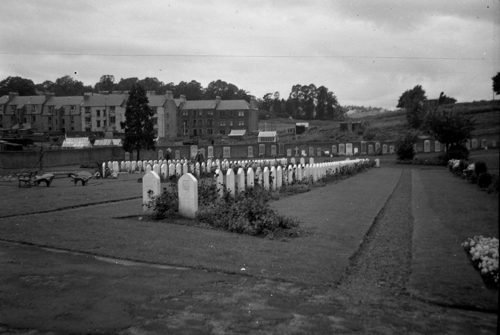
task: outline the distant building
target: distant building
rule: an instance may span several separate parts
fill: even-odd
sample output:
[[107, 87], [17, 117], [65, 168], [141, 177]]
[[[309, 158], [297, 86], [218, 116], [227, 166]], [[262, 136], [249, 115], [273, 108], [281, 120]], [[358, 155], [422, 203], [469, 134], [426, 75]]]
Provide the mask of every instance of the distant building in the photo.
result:
[[[69, 131], [90, 132], [102, 133], [111, 129], [116, 133], [125, 133], [120, 123], [125, 121], [125, 113], [128, 94], [87, 94], [83, 96], [57, 97], [52, 94], [48, 94], [37, 96], [19, 96], [16, 92], [0, 97], [0, 129], [32, 129], [38, 132], [59, 131], [65, 133]], [[188, 101], [182, 94], [179, 99], [174, 99], [171, 92], [167, 91], [165, 95], [148, 95], [149, 105], [155, 113], [154, 120], [155, 135], [159, 138], [175, 139], [186, 136], [195, 137], [202, 137], [214, 135], [229, 135], [232, 130], [244, 130], [248, 132], [254, 132], [258, 130], [258, 119], [256, 103], [253, 97], [250, 103], [243, 100], [222, 100], [218, 97], [214, 100], [206, 100]]]

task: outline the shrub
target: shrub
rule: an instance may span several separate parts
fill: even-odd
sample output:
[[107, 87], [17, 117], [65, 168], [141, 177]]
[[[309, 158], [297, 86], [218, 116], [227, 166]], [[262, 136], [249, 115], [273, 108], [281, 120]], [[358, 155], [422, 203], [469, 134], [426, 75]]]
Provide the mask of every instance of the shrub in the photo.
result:
[[480, 174], [479, 174], [477, 179], [477, 183], [480, 188], [488, 188], [492, 183], [492, 175], [487, 172], [485, 172]]
[[486, 173], [487, 171], [487, 167], [485, 162], [483, 161], [476, 161], [474, 165], [474, 173], [478, 176], [483, 173]]
[[416, 154], [414, 149], [414, 145], [417, 141], [418, 137], [415, 132], [409, 131], [404, 135], [399, 137], [396, 142], [395, 146], [395, 150], [397, 155], [398, 160], [412, 160]]
[[173, 187], [171, 192], [165, 188], [164, 189], [162, 194], [158, 196], [152, 196], [152, 191], [149, 192], [149, 194], [151, 201], [143, 205], [149, 209], [152, 209], [154, 213], [153, 216], [155, 220], [161, 220], [167, 218], [176, 216], [178, 212], [178, 200], [177, 187]]
[[469, 150], [463, 145], [454, 145], [453, 147], [452, 145], [444, 155], [446, 156], [446, 160], [455, 159], [462, 159], [467, 160], [469, 156]]

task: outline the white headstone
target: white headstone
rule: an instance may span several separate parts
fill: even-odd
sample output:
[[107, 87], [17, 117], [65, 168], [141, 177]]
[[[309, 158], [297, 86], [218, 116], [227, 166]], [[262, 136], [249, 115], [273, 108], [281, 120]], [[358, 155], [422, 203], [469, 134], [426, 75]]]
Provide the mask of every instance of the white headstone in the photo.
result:
[[290, 165], [289, 164], [288, 169], [287, 184], [292, 184], [293, 182], [293, 167], [294, 166]]
[[305, 159], [306, 158], [302, 157], [300, 159], [300, 163], [303, 167], [305, 164]]
[[380, 161], [377, 157], [377, 159], [375, 159], [375, 163], [376, 163], [375, 167], [379, 168], [380, 166]]
[[314, 158], [312, 157], [310, 157], [309, 162], [310, 165], [314, 164]]
[[106, 169], [106, 163], [103, 163], [102, 166], [102, 178], [105, 178], [106, 174], [105, 175]]
[[253, 188], [254, 186], [254, 172], [252, 168], [250, 166], [247, 171], [247, 188]]
[[263, 180], [262, 170], [260, 166], [259, 165], [256, 169], [256, 174], [258, 182], [258, 185], [262, 186]]
[[245, 191], [245, 174], [243, 168], [240, 167], [238, 170], [236, 178], [236, 182], [238, 191], [240, 193]]
[[430, 151], [430, 142], [429, 140], [425, 140], [424, 143], [424, 151], [425, 153], [429, 153]]
[[182, 173], [183, 175], [189, 173], [188, 169], [188, 165], [186, 161], [184, 164], [183, 162], [182, 169]]
[[216, 185], [219, 195], [220, 196], [222, 197], [223, 195], [224, 183], [224, 175], [222, 170], [218, 169], [215, 172], [214, 178], [215, 178]]
[[302, 166], [300, 163], [298, 166], [297, 164], [296, 177], [297, 181], [302, 181], [303, 177], [302, 170]]
[[232, 197], [235, 197], [235, 177], [234, 172], [231, 168], [229, 169], [228, 170], [226, 176], [226, 189], [228, 190]]
[[269, 172], [270, 172], [268, 167], [266, 166], [263, 171], [263, 183], [264, 189], [269, 190], [270, 187], [269, 182]]
[[147, 164], [145, 172], [151, 172], [152, 170], [152, 168], [150, 164]]
[[157, 163], [153, 165], [153, 169], [152, 169], [156, 174], [160, 175], [160, 167]]
[[179, 211], [179, 215], [188, 218], [194, 219], [198, 210], [198, 181], [194, 176], [189, 173], [187, 173], [180, 178], [178, 184]]
[[283, 171], [281, 166], [278, 166], [276, 172], [276, 185], [277, 189], [281, 188], [283, 180]]
[[[157, 173], [152, 171], [148, 171], [143, 177], [143, 204], [148, 203], [151, 199], [152, 196], [156, 196], [161, 195], [161, 182], [160, 178]], [[143, 211], [145, 212], [148, 210], [146, 206], [143, 206]]]
[[270, 174], [272, 182], [272, 189], [273, 191], [276, 190], [277, 184], [277, 178], [276, 167], [274, 166], [272, 166], [270, 172]]
[[353, 148], [352, 143], [346, 143], [346, 155], [350, 155], [349, 156], [353, 154]]
[[183, 175], [182, 170], [182, 165], [179, 163], [177, 163], [176, 166], [176, 170], [175, 170], [177, 177], [181, 177]]

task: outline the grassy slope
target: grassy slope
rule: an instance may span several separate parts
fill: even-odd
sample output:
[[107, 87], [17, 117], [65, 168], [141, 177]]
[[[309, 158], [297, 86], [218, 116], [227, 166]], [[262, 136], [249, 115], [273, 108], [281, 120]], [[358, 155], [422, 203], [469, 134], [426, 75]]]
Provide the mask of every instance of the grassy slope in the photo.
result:
[[[279, 138], [285, 142], [302, 142], [309, 141], [326, 142], [334, 140], [349, 140], [354, 141], [364, 139], [358, 133], [354, 134], [340, 133], [340, 122], [346, 122], [344, 121], [295, 120], [283, 118], [259, 121], [259, 129], [263, 131], [265, 122], [268, 130], [280, 130], [293, 126], [296, 122], [309, 122], [310, 128], [307, 133], [299, 136], [283, 136]], [[499, 132], [500, 128], [500, 101], [495, 100], [491, 101], [468, 102], [442, 106], [445, 110], [473, 115], [476, 122], [476, 128], [473, 134], [476, 135]], [[385, 113], [378, 115], [374, 115], [363, 117], [357, 117], [349, 120], [353, 122], [362, 122], [365, 128], [364, 140], [393, 140], [405, 129], [406, 117], [404, 111], [394, 111]], [[250, 142], [255, 139], [249, 138]]]

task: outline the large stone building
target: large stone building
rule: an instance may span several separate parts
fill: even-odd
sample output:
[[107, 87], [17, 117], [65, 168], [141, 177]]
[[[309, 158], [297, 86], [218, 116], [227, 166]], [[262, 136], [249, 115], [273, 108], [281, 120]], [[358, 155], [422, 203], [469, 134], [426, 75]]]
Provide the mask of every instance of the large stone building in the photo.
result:
[[[52, 94], [48, 94], [36, 96], [20, 96], [15, 92], [8, 95], [0, 97], [0, 129], [30, 129], [36, 132], [58, 131], [67, 132], [103, 132], [111, 128], [114, 132], [124, 133], [121, 122], [125, 121], [125, 114], [127, 94], [90, 95], [66, 97], [57, 97]], [[155, 112], [154, 120], [156, 137], [161, 138], [175, 139], [187, 136], [209, 137], [213, 135], [228, 135], [233, 130], [245, 130], [251, 132], [258, 131], [258, 120], [256, 104], [254, 99], [249, 103], [244, 100], [222, 100], [218, 97], [214, 100], [206, 100], [188, 101], [182, 94], [179, 99], [174, 99], [170, 91], [164, 95], [148, 95], [149, 105]]]

